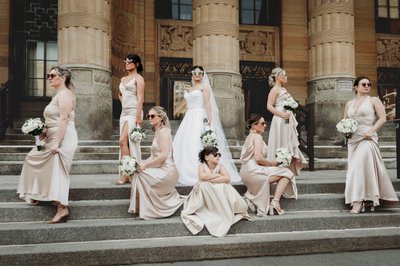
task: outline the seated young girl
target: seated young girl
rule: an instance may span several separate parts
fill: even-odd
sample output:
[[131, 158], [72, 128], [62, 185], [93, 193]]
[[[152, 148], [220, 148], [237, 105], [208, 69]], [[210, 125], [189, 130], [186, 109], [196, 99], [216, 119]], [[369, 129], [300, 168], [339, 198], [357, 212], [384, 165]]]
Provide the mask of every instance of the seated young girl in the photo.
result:
[[219, 237], [226, 235], [232, 225], [242, 219], [251, 220], [247, 212], [248, 207], [246, 203], [237, 191], [230, 183], [230, 177], [225, 167], [219, 163], [221, 155], [216, 147], [211, 146], [207, 146], [199, 153], [199, 157], [201, 164], [198, 168], [199, 181], [195, 185], [190, 193], [184, 202], [184, 207], [181, 213], [181, 219], [192, 234], [196, 234], [200, 232], [205, 225], [211, 235]]

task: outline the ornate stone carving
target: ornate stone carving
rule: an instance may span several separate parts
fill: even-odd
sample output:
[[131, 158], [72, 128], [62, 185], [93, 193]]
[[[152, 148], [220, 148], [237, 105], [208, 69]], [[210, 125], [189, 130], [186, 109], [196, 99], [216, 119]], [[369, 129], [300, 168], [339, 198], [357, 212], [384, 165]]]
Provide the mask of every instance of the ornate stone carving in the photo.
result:
[[137, 43], [138, 35], [137, 37], [138, 30], [135, 30], [135, 26], [137, 25], [134, 13], [129, 13], [119, 10], [114, 14], [113, 33], [113, 37], [115, 41], [119, 43], [133, 48], [137, 47]]
[[93, 82], [96, 83], [101, 83], [107, 85], [109, 85], [110, 81], [110, 74], [106, 72], [102, 71], [93, 71]]
[[336, 84], [335, 80], [327, 80], [325, 81], [321, 81], [316, 84], [316, 89], [317, 91], [334, 90], [336, 88]]
[[241, 27], [239, 34], [239, 41], [241, 60], [261, 61], [278, 62], [278, 53], [276, 44], [278, 43], [278, 35], [275, 28], [271, 27], [270, 29], [263, 27], [263, 29], [257, 28], [245, 28]]
[[175, 25], [166, 25], [161, 27], [160, 46], [160, 50], [171, 51], [188, 51], [192, 49], [192, 29], [191, 27]]
[[390, 36], [382, 36], [377, 38], [377, 61], [378, 67], [400, 67], [400, 38], [396, 36], [395, 38]]

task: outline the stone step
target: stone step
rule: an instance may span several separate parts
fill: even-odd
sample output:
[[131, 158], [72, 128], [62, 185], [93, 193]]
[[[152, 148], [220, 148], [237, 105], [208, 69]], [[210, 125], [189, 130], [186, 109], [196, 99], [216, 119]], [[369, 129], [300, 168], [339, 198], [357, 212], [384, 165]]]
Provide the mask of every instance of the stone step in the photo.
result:
[[271, 232], [252, 234], [239, 234], [229, 237], [219, 238], [208, 236], [194, 236], [155, 238], [93, 241], [35, 244], [10, 245], [0, 246], [0, 265], [7, 265], [113, 265], [183, 261], [247, 257], [320, 253], [333, 253], [351, 251], [386, 249], [400, 249], [400, 232], [399, 227], [384, 227], [375, 227], [377, 228], [335, 229], [271, 233]]

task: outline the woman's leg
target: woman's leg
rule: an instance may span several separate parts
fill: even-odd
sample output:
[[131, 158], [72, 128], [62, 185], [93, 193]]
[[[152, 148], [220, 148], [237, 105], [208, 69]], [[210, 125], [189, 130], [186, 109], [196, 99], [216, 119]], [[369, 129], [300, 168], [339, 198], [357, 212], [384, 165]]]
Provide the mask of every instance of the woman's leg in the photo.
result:
[[288, 178], [280, 176], [275, 176], [270, 178], [270, 183], [277, 183], [276, 186], [275, 190], [274, 197], [271, 202], [271, 207], [276, 209], [275, 210], [279, 213], [277, 214], [284, 214], [284, 210], [282, 209], [281, 209], [279, 201], [283, 193], [290, 181]]
[[57, 212], [55, 216], [48, 222], [51, 223], [57, 223], [66, 222], [68, 218], [69, 212], [67, 207], [56, 201], [55, 200], [55, 205], [57, 205]]
[[[120, 158], [127, 155], [130, 156], [129, 144], [128, 133], [128, 124], [129, 123], [125, 122], [121, 131], [121, 134], [119, 139], [120, 153]], [[126, 183], [129, 181], [129, 177], [125, 175], [121, 175], [117, 181], [116, 182], [117, 185], [121, 185]]]

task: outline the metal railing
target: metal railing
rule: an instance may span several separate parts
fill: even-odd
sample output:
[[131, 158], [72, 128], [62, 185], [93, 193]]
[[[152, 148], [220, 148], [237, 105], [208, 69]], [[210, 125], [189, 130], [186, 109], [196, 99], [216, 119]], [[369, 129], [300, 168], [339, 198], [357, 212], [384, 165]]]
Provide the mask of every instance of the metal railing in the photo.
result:
[[10, 93], [8, 83], [7, 81], [6, 83], [2, 84], [0, 88], [0, 139], [4, 139], [6, 130], [11, 124], [10, 102]]
[[299, 107], [295, 109], [295, 113], [298, 123], [297, 128], [298, 134], [298, 139], [300, 143], [299, 147], [301, 151], [305, 153], [308, 157], [309, 163], [308, 167], [309, 171], [314, 171], [314, 115], [313, 110], [307, 106], [303, 106], [299, 104]]

